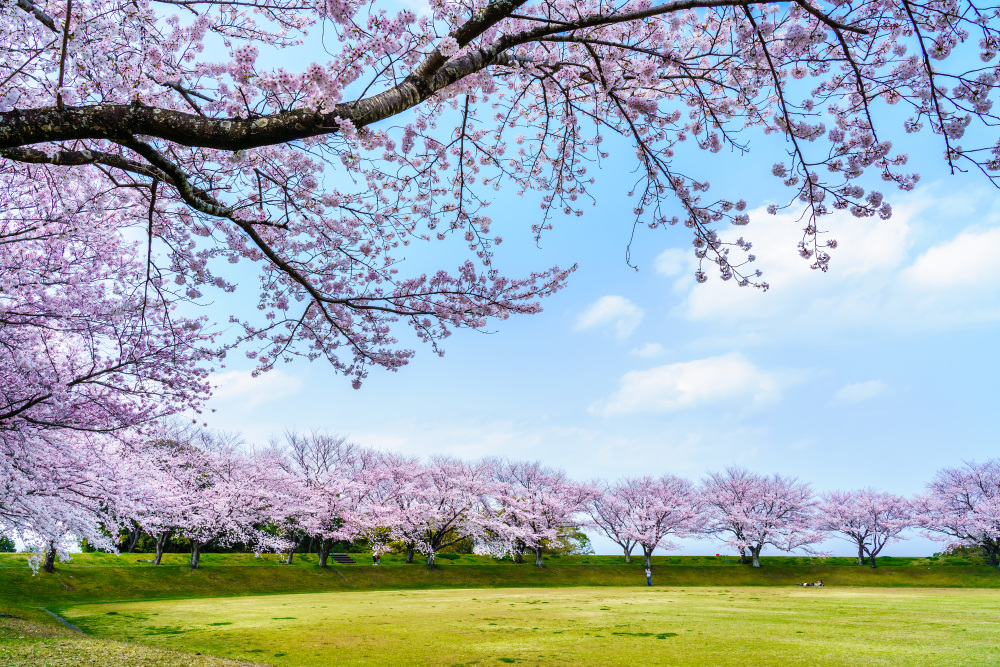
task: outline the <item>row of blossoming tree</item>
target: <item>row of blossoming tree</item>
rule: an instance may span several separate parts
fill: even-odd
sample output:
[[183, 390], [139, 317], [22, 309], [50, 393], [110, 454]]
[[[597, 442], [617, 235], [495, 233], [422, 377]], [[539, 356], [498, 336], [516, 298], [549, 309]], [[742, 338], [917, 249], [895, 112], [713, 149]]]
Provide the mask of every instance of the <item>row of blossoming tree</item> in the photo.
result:
[[[868, 181], [907, 191], [918, 182], [892, 141], [894, 134], [931, 134], [951, 171], [975, 171], [996, 184], [1000, 161], [995, 102], [1000, 94], [1000, 9], [992, 0], [431, 0], [422, 15], [382, 0], [15, 0], [0, 4], [0, 504], [4, 529], [32, 532], [55, 544], [67, 533], [101, 542], [102, 527], [130, 514], [170, 524], [137, 482], [155, 474], [177, 499], [231, 489], [243, 509], [215, 519], [225, 537], [192, 510], [177, 520], [195, 544], [251, 531], [253, 507], [280, 507], [278, 491], [261, 493], [276, 472], [261, 459], [219, 449], [144, 451], [151, 429], [133, 439], [106, 434], [142, 431], [153, 419], [200, 409], [211, 392], [209, 378], [227, 352], [240, 347], [263, 372], [296, 356], [324, 360], [359, 387], [372, 367], [398, 370], [414, 355], [397, 336], [410, 329], [434, 349], [453, 331], [540, 311], [540, 301], [564, 287], [574, 267], [552, 267], [508, 276], [498, 251], [503, 239], [487, 210], [497, 190], [527, 195], [542, 206], [529, 231], [540, 239], [558, 214], [581, 216], [599, 178], [635, 166], [633, 224], [671, 231], [691, 246], [699, 282], [712, 273], [735, 284], [768, 288], [742, 231], [752, 215], [739, 185], [716, 195], [691, 152], [728, 153], [733, 161], [766, 135], [782, 138], [772, 169], [776, 191], [771, 213], [790, 206], [801, 212], [799, 253], [815, 270], [828, 270], [838, 215], [887, 218], [893, 212], [885, 194]], [[424, 272], [434, 243], [451, 238], [462, 242]], [[191, 304], [211, 305], [231, 327], [213, 325]], [[228, 297], [239, 286], [256, 285], [246, 309]], [[631, 164], [598, 169], [612, 153]], [[335, 503], [316, 489], [313, 501]]]
[[808, 483], [777, 474], [765, 476], [735, 466], [709, 474], [697, 485], [678, 476], [624, 478], [614, 483], [572, 481], [564, 473], [536, 463], [493, 458], [470, 461], [438, 456], [426, 460], [364, 448], [325, 433], [287, 434], [284, 442], [249, 452], [233, 439], [196, 431], [177, 431], [128, 452], [109, 450], [89, 480], [80, 480], [80, 489], [59, 490], [26, 501], [10, 498], [0, 509], [4, 528], [46, 545], [45, 569], [52, 569], [55, 553], [84, 533], [101, 548], [131, 550], [142, 532], [155, 541], [158, 565], [168, 540], [179, 537], [191, 542], [190, 568], [197, 569], [203, 549], [238, 544], [250, 549], [292, 553], [306, 539], [317, 546], [319, 566], [326, 567], [333, 544], [345, 540], [365, 540], [375, 555], [397, 547], [406, 550], [408, 563], [420, 552], [432, 566], [437, 553], [462, 541], [471, 542], [477, 553], [512, 557], [520, 563], [529, 551], [541, 567], [545, 550], [563, 527], [580, 524], [599, 531], [622, 547], [627, 561], [638, 546], [648, 567], [653, 550], [676, 548], [670, 538], [711, 536], [739, 551], [742, 561], [757, 567], [764, 547], [811, 552], [830, 536], [842, 537], [856, 546], [859, 563], [875, 565], [875, 556], [909, 529], [918, 529], [954, 544], [981, 547], [992, 565], [998, 565], [1000, 533], [1000, 459], [939, 470], [923, 494], [910, 498], [871, 489], [815, 494]]

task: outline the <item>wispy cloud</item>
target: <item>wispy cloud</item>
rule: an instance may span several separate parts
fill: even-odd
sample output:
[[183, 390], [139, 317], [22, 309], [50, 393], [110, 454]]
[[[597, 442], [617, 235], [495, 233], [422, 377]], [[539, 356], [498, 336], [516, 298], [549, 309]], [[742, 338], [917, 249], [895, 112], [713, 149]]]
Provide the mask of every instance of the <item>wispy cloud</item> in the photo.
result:
[[642, 320], [644, 316], [644, 311], [624, 297], [613, 295], [608, 295], [600, 298], [579, 316], [576, 323], [576, 329], [581, 330], [611, 326], [619, 338], [624, 338], [630, 335]]
[[592, 414], [611, 416], [643, 412], [673, 412], [720, 404], [737, 408], [757, 408], [780, 400], [782, 388], [795, 382], [793, 374], [766, 372], [737, 354], [726, 355], [665, 365], [646, 370], [628, 372], [621, 379], [621, 388], [607, 399], [589, 407]]
[[646, 343], [644, 346], [632, 349], [631, 354], [639, 357], [648, 358], [655, 357], [663, 355], [666, 351], [659, 343]]
[[848, 384], [840, 388], [836, 393], [834, 397], [834, 402], [842, 404], [852, 404], [870, 400], [887, 392], [888, 386], [881, 381], [877, 380]]
[[213, 400], [221, 400], [236, 403], [244, 410], [285, 399], [299, 392], [302, 386], [302, 380], [276, 369], [253, 378], [251, 371], [233, 371], [211, 375], [210, 381], [216, 388], [213, 394]]

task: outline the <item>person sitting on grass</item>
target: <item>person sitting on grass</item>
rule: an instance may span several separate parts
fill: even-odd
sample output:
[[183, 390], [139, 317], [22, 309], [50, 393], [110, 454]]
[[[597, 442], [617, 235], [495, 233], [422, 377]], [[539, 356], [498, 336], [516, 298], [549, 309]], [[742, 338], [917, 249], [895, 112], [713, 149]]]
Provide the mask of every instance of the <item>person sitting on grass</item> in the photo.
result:
[[800, 584], [800, 586], [809, 587], [820, 587], [824, 586], [822, 580], [819, 580], [815, 583], [804, 583]]

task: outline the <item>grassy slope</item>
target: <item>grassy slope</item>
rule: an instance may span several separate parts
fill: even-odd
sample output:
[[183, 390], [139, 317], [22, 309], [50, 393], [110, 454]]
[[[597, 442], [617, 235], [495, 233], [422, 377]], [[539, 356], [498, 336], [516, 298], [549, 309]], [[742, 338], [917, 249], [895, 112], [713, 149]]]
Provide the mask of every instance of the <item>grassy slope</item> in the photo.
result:
[[[359, 566], [331, 566], [326, 572], [315, 566], [315, 556], [297, 556], [292, 566], [280, 564], [274, 554], [258, 557], [248, 554], [206, 554], [200, 571], [188, 573], [185, 554], [167, 554], [159, 568], [149, 564], [147, 554], [76, 554], [70, 563], [58, 563], [56, 574], [31, 574], [25, 554], [0, 554], [0, 610], [42, 620], [34, 606], [59, 607], [78, 603], [120, 600], [171, 599], [304, 592], [455, 588], [622, 586], [645, 584], [640, 559], [627, 566], [619, 556], [568, 557], [549, 559], [545, 568], [467, 555], [455, 560], [440, 559], [438, 568], [431, 570], [420, 564], [406, 565], [400, 556], [385, 556], [381, 566], [373, 567], [369, 558], [358, 557]], [[693, 586], [784, 586], [822, 578], [829, 586], [944, 587], [1000, 588], [1000, 574], [995, 569], [961, 560], [890, 559], [876, 570], [851, 564], [850, 559], [766, 558], [757, 570], [723, 558], [703, 557], [653, 557], [654, 581], [659, 584]]]

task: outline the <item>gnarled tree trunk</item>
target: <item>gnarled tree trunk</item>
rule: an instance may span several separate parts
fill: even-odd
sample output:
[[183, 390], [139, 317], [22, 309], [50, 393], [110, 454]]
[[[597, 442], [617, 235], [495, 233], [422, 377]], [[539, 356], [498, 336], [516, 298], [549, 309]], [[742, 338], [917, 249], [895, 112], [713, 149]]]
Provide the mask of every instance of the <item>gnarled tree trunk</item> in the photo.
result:
[[156, 536], [156, 549], [153, 564], [156, 565], [160, 565], [162, 557], [165, 547], [169, 540], [172, 531], [167, 530], [160, 533]]
[[646, 545], [642, 545], [643, 550], [644, 568], [648, 569], [651, 568], [651, 557], [653, 550], [651, 547], [647, 547]]
[[759, 556], [763, 545], [759, 545], [750, 548], [752, 560], [752, 567], [756, 568], [760, 568]]
[[49, 573], [53, 573], [56, 554], [54, 543], [50, 542], [46, 550], [42, 568], [42, 570]]
[[543, 550], [541, 546], [538, 546], [534, 548], [535, 554], [535, 565], [538, 567], [544, 567], [543, 558]]
[[332, 548], [333, 540], [320, 538], [317, 542], [318, 565], [322, 568], [328, 568], [328, 559]]
[[435, 550], [429, 550], [427, 554], [427, 567], [435, 567]]
[[413, 545], [406, 545], [406, 564], [412, 564], [414, 556], [415, 548]]
[[201, 551], [204, 546], [207, 546], [208, 542], [202, 542], [191, 539], [191, 552], [189, 564], [189, 571], [191, 572], [199, 568]]
[[123, 546], [126, 553], [134, 553], [138, 541], [143, 533], [142, 529], [136, 521], [130, 519], [128, 523], [129, 527]]
[[520, 540], [516, 540], [514, 547], [513, 559], [515, 563], [523, 564], [524, 560], [523, 556], [524, 554], [525, 547], [524, 543]]
[[[301, 533], [293, 532], [287, 535], [292, 544], [286, 555], [286, 564], [292, 565], [293, 561], [294, 555], [297, 550], [307, 538], [307, 536]], [[298, 539], [295, 538], [297, 534]]]

